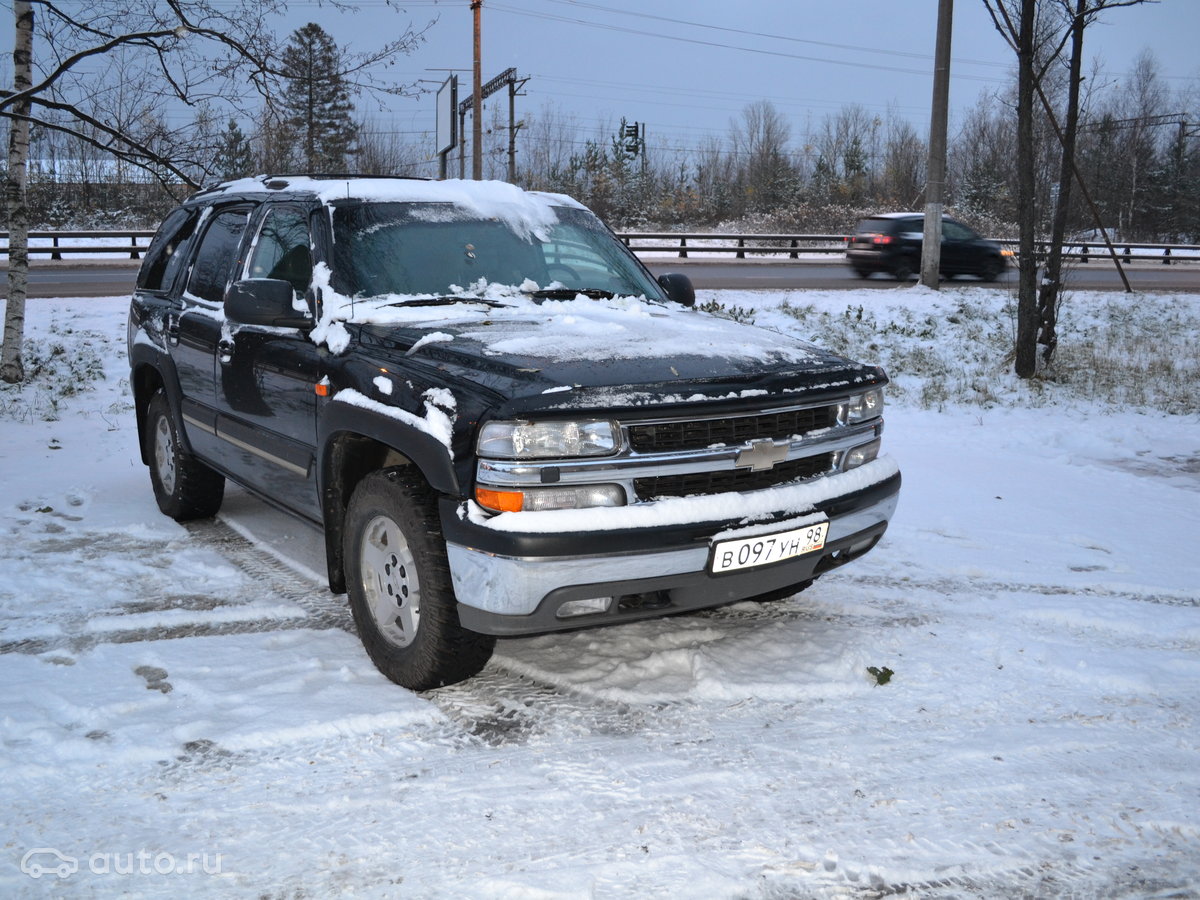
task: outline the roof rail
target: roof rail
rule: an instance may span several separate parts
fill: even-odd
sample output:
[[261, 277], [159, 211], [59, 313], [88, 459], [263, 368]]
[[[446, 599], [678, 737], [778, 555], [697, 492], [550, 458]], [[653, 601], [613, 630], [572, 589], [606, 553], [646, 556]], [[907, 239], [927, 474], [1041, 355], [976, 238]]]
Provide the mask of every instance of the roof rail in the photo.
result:
[[311, 172], [288, 172], [253, 176], [243, 179], [232, 179], [205, 186], [191, 196], [196, 197], [221, 190], [231, 183], [250, 180], [260, 182], [267, 190], [283, 190], [289, 187], [291, 180], [301, 178], [313, 180], [331, 180], [385, 179], [429, 181], [433, 179], [424, 176], [385, 174]]

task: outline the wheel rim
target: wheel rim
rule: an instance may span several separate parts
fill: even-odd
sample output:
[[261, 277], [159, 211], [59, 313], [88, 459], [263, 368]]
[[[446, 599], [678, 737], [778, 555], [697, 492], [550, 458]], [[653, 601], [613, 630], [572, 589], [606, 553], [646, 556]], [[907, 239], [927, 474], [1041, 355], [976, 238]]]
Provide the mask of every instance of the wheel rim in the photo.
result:
[[169, 423], [165, 416], [159, 416], [154, 426], [154, 457], [155, 469], [160, 483], [165, 493], [169, 495], [174, 493], [176, 477], [176, 464], [174, 442]]
[[397, 647], [407, 647], [415, 638], [420, 616], [420, 586], [413, 554], [399, 526], [390, 517], [381, 515], [372, 519], [366, 527], [360, 549], [360, 567], [362, 587], [374, 624], [382, 636]]

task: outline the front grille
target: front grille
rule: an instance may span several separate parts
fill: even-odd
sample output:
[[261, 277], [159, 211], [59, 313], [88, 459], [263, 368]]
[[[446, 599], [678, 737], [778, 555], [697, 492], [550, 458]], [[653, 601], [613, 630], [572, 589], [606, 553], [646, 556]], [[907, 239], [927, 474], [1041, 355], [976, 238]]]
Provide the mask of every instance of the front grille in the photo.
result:
[[662, 497], [672, 497], [758, 490], [824, 474], [831, 470], [833, 463], [833, 454], [827, 453], [783, 462], [766, 471], [756, 471], [741, 469], [639, 478], [633, 482], [638, 501], [644, 501]]
[[639, 453], [669, 452], [707, 448], [715, 444], [734, 446], [761, 439], [782, 439], [833, 426], [836, 422], [836, 405], [758, 415], [715, 418], [629, 426], [629, 438], [632, 449]]

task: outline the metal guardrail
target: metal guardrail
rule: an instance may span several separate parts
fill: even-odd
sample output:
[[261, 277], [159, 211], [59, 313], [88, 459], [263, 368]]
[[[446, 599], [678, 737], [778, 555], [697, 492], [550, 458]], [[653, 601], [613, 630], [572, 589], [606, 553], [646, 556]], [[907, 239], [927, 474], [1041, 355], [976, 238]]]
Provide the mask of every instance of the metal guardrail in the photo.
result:
[[[30, 242], [29, 251], [30, 257], [45, 256], [55, 260], [63, 260], [63, 254], [74, 255], [93, 253], [106, 254], [128, 254], [130, 259], [140, 259], [154, 235], [154, 231], [30, 231], [28, 235]], [[4, 242], [0, 249], [0, 256], [7, 257], [8, 232], [0, 232], [0, 241]], [[123, 243], [91, 244], [70, 244], [63, 241], [121, 241]], [[46, 240], [52, 241], [48, 245], [32, 243]]]
[[[844, 254], [847, 235], [793, 234], [755, 234], [618, 232], [617, 236], [635, 252], [669, 252], [684, 260], [695, 254], [732, 254], [735, 259], [745, 259], [748, 255], [777, 256], [799, 259], [801, 254]], [[1119, 242], [1114, 244], [1122, 261], [1153, 261], [1168, 265], [1180, 262], [1200, 262], [1200, 245]], [[1108, 246], [1101, 242], [1068, 242], [1064, 258], [1086, 263], [1093, 259], [1103, 261], [1109, 257]], [[1019, 242], [1015, 239], [994, 239], [998, 244], [1015, 249]], [[1039, 241], [1036, 252], [1040, 258], [1047, 254], [1047, 243]], [[1191, 258], [1180, 253], [1194, 253], [1197, 257]]]
[[846, 235], [750, 234], [678, 233], [648, 233], [618, 232], [617, 236], [634, 251], [664, 252], [678, 252], [678, 258], [689, 258], [689, 252], [718, 253], [731, 253], [738, 259], [745, 259], [747, 254], [787, 254], [790, 259], [798, 259], [801, 253], [844, 253]]
[[[688, 259], [690, 254], [730, 254], [736, 259], [745, 259], [749, 256], [781, 256], [798, 260], [802, 254], [840, 255], [844, 252], [847, 236], [839, 234], [746, 234], [655, 232], [617, 232], [617, 237], [635, 252], [673, 253], [679, 259]], [[29, 246], [30, 256], [48, 257], [55, 260], [85, 254], [128, 254], [129, 259], [140, 259], [152, 239], [154, 231], [30, 231], [30, 242], [48, 242]], [[1200, 262], [1200, 244], [1114, 243], [1123, 262], [1152, 261], [1168, 265], [1180, 262]], [[1086, 263], [1092, 259], [1103, 260], [1109, 256], [1107, 246], [1100, 242], [1070, 242], [1064, 258]], [[8, 232], [0, 232], [0, 256], [7, 256]], [[1018, 243], [1015, 239], [995, 239], [1000, 245], [1015, 248]], [[75, 244], [71, 241], [107, 241], [102, 244]], [[1046, 243], [1039, 242], [1038, 256], [1046, 254]]]

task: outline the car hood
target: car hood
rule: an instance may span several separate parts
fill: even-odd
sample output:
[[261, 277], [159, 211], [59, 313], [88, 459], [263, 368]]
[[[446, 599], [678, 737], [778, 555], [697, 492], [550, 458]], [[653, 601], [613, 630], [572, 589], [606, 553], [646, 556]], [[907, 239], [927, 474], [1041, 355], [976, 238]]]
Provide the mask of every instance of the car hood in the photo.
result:
[[347, 325], [362, 350], [382, 360], [404, 358], [405, 366], [434, 366], [447, 383], [462, 379], [493, 391], [506, 414], [539, 410], [601, 408], [608, 410], [671, 403], [774, 397], [791, 392], [844, 392], [846, 388], [885, 381], [880, 369], [851, 362], [828, 351], [769, 330], [695, 310], [625, 298], [595, 300], [580, 297], [573, 300], [488, 305], [482, 302], [430, 307], [395, 306], [370, 313]]

